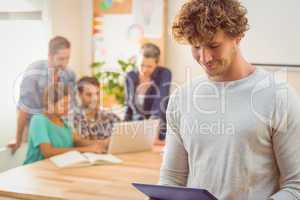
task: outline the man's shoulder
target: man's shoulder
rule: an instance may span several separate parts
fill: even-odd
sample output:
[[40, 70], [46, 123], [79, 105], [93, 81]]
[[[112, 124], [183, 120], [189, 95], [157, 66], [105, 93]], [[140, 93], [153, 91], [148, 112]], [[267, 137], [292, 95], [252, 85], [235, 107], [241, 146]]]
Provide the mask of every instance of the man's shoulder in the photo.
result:
[[132, 69], [134, 70], [131, 70], [127, 72], [126, 71], [125, 78], [126, 80], [130, 82], [135, 83], [138, 79], [138, 70], [136, 69]]
[[65, 71], [68, 76], [72, 79], [75, 79], [76, 77], [76, 73], [74, 72], [75, 71], [69, 68], [66, 68]]
[[41, 80], [46, 80], [46, 79], [48, 72], [47, 70], [48, 66], [47, 61], [43, 60], [39, 60], [39, 61], [34, 62], [29, 65], [26, 69], [22, 75], [22, 80], [28, 83], [38, 82]]
[[164, 73], [171, 74], [171, 73], [170, 69], [167, 68], [163, 66], [157, 66], [157, 70], [161, 72], [162, 73]]
[[200, 84], [207, 83], [208, 81], [208, 79], [206, 75], [201, 75], [196, 77], [195, 77], [189, 80], [188, 80], [182, 84], [179, 88], [178, 92], [186, 92], [186, 91], [196, 87], [197, 86], [202, 85]]
[[166, 80], [170, 81], [172, 74], [170, 70], [168, 68], [160, 66], [157, 66], [156, 70], [154, 72], [153, 76], [158, 78], [159, 79]]
[[287, 75], [287, 71], [282, 70], [274, 71], [268, 71], [264, 69], [258, 67], [256, 75], [256, 79], [253, 79], [252, 83], [250, 84], [254, 84], [254, 86], [252, 90], [252, 92], [255, 92], [261, 90], [270, 91], [275, 92], [281, 89], [288, 89], [288, 90], [292, 88], [289, 84], [288, 82]]
[[83, 116], [83, 109], [79, 106], [75, 106], [70, 113], [69, 113], [71, 117], [74, 117]]
[[138, 75], [138, 70], [137, 69], [133, 69], [131, 70], [127, 72], [126, 71], [126, 76], [129, 77], [134, 77]]
[[206, 80], [205, 76], [201, 76], [203, 75], [196, 77], [181, 84], [174, 88], [172, 93], [171, 96], [172, 97], [178, 96], [176, 97], [184, 96], [186, 95], [188, 91], [189, 91], [196, 86], [202, 83]]
[[32, 62], [27, 68], [27, 70], [47, 70], [48, 66], [48, 61], [46, 60], [37, 60], [39, 61]]
[[47, 74], [48, 64], [46, 60], [40, 60], [36, 61], [32, 63], [27, 67], [25, 71], [25, 75], [45, 75]]

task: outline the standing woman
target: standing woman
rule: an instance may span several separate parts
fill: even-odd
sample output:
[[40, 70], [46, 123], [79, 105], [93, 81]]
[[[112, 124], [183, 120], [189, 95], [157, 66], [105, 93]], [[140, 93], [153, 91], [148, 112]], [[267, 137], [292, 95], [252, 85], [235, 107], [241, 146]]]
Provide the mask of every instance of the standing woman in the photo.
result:
[[80, 152], [89, 152], [102, 153], [105, 149], [104, 141], [93, 141], [85, 140], [80, 138], [77, 133], [72, 134], [72, 130], [65, 120], [63, 120], [62, 117], [67, 115], [70, 102], [70, 89], [66, 85], [60, 84], [49, 85], [44, 94], [43, 103], [43, 108], [44, 110], [42, 114], [37, 114], [33, 116], [30, 122], [29, 130], [29, 134], [28, 149], [26, 157], [24, 164], [29, 164], [53, 156], [64, 153], [69, 151], [76, 150]]
[[126, 74], [125, 83], [125, 92], [126, 90], [125, 99], [125, 121], [129, 121], [149, 119], [160, 119], [160, 128], [159, 139], [164, 141], [166, 129], [166, 119], [165, 112], [167, 107], [171, 78], [171, 72], [166, 68], [158, 65], [160, 57], [160, 49], [155, 45], [151, 43], [147, 43], [142, 46], [140, 55], [138, 56], [137, 61], [138, 68], [131, 71]]

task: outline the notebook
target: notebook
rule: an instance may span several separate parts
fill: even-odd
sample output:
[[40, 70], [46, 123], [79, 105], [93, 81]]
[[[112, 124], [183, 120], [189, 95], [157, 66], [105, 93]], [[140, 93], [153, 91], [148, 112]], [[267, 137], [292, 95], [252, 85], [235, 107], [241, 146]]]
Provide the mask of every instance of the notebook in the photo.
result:
[[61, 168], [76, 167], [105, 164], [117, 164], [123, 162], [120, 159], [110, 154], [106, 154], [86, 153], [81, 153], [77, 151], [71, 151], [60, 155], [54, 156], [50, 158], [50, 161], [54, 163], [57, 167]]
[[140, 191], [149, 197], [158, 200], [217, 200], [217, 198], [215, 197], [205, 189], [201, 189], [191, 188], [181, 187], [167, 186], [155, 185], [147, 184], [133, 183], [132, 185]]

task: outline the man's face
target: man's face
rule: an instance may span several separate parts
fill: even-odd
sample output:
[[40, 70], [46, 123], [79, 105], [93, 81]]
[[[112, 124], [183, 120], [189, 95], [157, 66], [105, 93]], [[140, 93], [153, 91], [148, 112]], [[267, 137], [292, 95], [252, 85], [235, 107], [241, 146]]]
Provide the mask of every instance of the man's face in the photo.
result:
[[52, 54], [49, 55], [49, 59], [51, 62], [54, 68], [63, 70], [66, 69], [67, 66], [69, 62], [70, 56], [70, 49], [68, 48], [58, 50], [55, 54], [52, 55]]
[[212, 41], [207, 43], [200, 46], [192, 46], [192, 54], [194, 58], [204, 69], [208, 75], [208, 76], [213, 78], [216, 77], [225, 75], [230, 69], [230, 67], [237, 54], [238, 48], [239, 38], [234, 39], [227, 36], [223, 31], [218, 31]]
[[82, 106], [85, 108], [95, 110], [93, 109], [98, 109], [100, 102], [100, 90], [97, 86], [87, 83], [83, 85], [83, 89], [82, 92], [79, 92], [79, 96], [81, 100]]
[[140, 56], [137, 61], [139, 71], [142, 75], [146, 77], [150, 77], [156, 68], [157, 66], [157, 60], [154, 58], [146, 58], [142, 56]]

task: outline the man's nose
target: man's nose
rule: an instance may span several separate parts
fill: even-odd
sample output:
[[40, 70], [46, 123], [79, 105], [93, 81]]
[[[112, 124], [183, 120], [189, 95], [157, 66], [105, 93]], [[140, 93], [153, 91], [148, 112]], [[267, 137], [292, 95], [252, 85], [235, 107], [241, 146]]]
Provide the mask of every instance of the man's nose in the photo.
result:
[[68, 65], [69, 61], [69, 60], [70, 59], [67, 58], [63, 59], [62, 65], [65, 67]]
[[99, 98], [98, 95], [93, 95], [91, 99], [93, 103], [94, 102], [98, 102]]
[[199, 53], [200, 56], [199, 57], [200, 64], [201, 63], [205, 64], [211, 61], [212, 60], [212, 56], [210, 50], [205, 48], [201, 48], [203, 49], [200, 49], [198, 53]]

